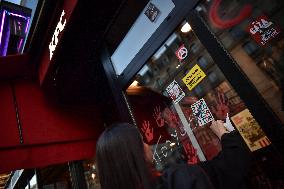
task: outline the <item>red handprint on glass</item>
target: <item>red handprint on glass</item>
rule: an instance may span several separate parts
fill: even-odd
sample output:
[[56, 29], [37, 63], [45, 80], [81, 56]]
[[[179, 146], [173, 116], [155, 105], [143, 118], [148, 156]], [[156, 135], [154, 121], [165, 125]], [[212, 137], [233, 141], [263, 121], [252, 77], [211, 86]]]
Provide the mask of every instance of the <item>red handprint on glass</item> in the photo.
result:
[[230, 110], [228, 105], [229, 105], [228, 101], [225, 96], [223, 92], [218, 91], [217, 93], [216, 106], [211, 106], [211, 108], [210, 108], [212, 112], [216, 117], [218, 119], [222, 120], [226, 119], [227, 112], [228, 114]]
[[161, 106], [157, 106], [154, 108], [154, 112], [153, 116], [156, 122], [158, 127], [163, 127], [165, 125], [165, 121], [163, 117], [162, 118], [162, 113], [160, 107]]
[[187, 143], [185, 146], [185, 149], [188, 159], [187, 163], [190, 164], [194, 164], [198, 163], [197, 151], [191, 144]]
[[145, 119], [142, 124], [142, 128], [141, 129], [144, 134], [144, 135], [147, 140], [147, 142], [151, 142], [153, 139], [153, 135], [154, 137], [153, 132], [153, 126], [152, 128], [149, 121], [145, 121]]
[[177, 125], [179, 123], [176, 113], [174, 113], [174, 112], [170, 110], [169, 116], [170, 120], [171, 121], [175, 124]]

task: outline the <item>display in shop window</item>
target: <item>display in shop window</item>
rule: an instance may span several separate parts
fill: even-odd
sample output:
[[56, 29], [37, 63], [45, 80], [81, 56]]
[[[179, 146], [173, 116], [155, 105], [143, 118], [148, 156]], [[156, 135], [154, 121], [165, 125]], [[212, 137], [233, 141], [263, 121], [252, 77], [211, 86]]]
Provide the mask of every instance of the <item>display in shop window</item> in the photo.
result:
[[260, 45], [263, 46], [267, 45], [269, 42], [279, 36], [280, 32], [280, 28], [271, 21], [267, 16], [263, 15], [262, 15], [258, 17], [253, 21], [251, 23], [247, 29], [247, 30], [255, 41]]
[[188, 50], [183, 43], [176, 51], [175, 53], [177, 58], [178, 58], [179, 61], [181, 61], [185, 59], [188, 55]]
[[186, 75], [182, 80], [188, 88], [190, 91], [198, 85], [206, 76], [206, 75], [200, 67], [200, 66], [196, 64]]
[[249, 148], [251, 151], [255, 151], [262, 148], [270, 145], [271, 143], [270, 141], [263, 131], [258, 123], [251, 114], [248, 109], [245, 109], [231, 118], [234, 124], [246, 143]]
[[177, 82], [174, 80], [166, 89], [167, 92], [173, 101], [173, 102], [177, 104], [177, 102], [178, 104], [181, 99], [182, 101], [182, 99], [185, 95], [185, 94]]

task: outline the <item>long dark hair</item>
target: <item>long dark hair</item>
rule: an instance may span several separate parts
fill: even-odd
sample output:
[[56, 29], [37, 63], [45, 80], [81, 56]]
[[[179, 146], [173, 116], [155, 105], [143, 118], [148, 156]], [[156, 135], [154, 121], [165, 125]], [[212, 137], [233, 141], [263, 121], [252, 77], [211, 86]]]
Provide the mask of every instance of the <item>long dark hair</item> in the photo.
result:
[[134, 126], [127, 123], [117, 123], [119, 124], [114, 124], [103, 132], [98, 141], [96, 147], [96, 162], [98, 170], [99, 179], [101, 184], [101, 189], [147, 189], [151, 188], [150, 177], [149, 170], [145, 159], [143, 142], [141, 137], [138, 131]]

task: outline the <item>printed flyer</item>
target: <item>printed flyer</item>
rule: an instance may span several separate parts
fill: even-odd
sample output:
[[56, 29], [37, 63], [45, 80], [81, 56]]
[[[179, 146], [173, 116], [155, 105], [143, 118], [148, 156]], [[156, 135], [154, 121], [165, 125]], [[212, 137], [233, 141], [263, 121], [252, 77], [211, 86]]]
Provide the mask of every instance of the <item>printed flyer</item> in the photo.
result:
[[232, 117], [231, 119], [240, 133], [249, 148], [252, 152], [267, 146], [271, 144], [270, 140], [268, 138], [263, 131], [260, 126], [250, 113], [248, 109], [246, 109]]

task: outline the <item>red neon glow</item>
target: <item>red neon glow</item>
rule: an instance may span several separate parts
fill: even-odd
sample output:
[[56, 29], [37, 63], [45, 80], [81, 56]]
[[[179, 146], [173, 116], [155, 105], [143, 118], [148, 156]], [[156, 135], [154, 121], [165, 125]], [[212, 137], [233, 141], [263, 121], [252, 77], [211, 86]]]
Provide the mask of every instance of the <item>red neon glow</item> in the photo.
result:
[[252, 11], [252, 5], [246, 5], [241, 9], [240, 13], [236, 17], [229, 19], [225, 20], [221, 19], [218, 13], [219, 8], [222, 1], [223, 0], [213, 0], [212, 4], [209, 11], [209, 17], [210, 21], [214, 24], [215, 27], [223, 29], [229, 28], [238, 24], [246, 18], [251, 15]]

